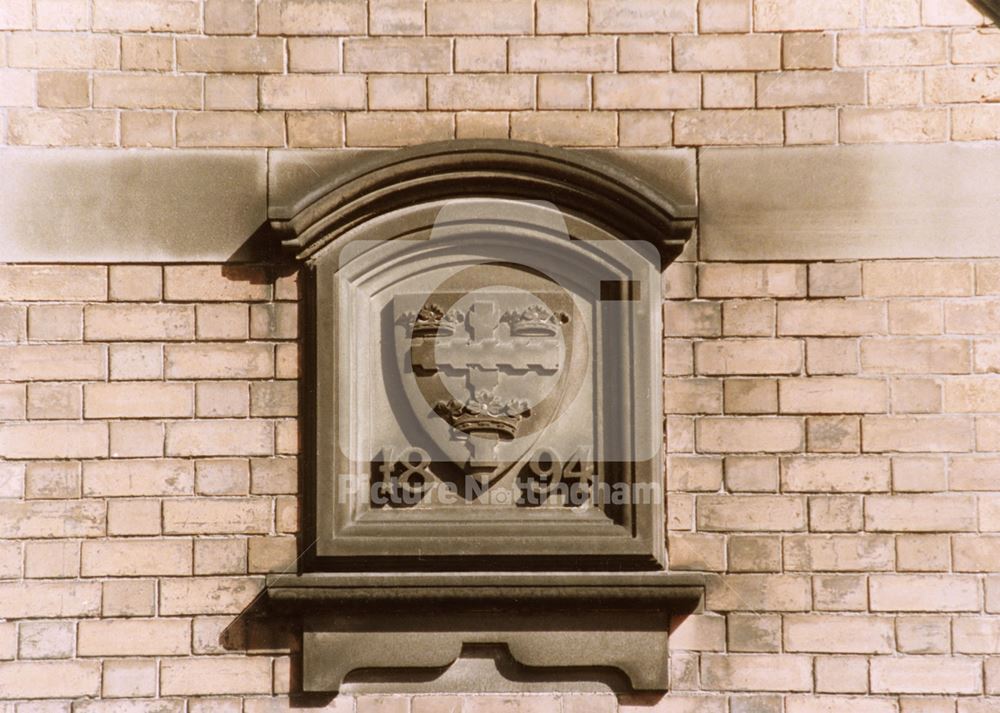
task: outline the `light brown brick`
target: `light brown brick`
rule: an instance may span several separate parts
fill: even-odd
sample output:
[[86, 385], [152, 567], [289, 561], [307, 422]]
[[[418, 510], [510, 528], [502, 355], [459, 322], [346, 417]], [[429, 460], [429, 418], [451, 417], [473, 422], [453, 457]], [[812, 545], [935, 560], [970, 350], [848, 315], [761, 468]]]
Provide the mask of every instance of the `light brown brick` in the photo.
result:
[[1000, 139], [1000, 107], [993, 105], [984, 105], [980, 106], [962, 106], [951, 108], [951, 122], [952, 128], [951, 139], [959, 141], [991, 141]]
[[762, 74], [758, 76], [757, 91], [758, 107], [771, 107], [820, 106], [835, 104], [862, 104], [865, 99], [865, 81], [864, 74], [860, 72], [841, 71], [835, 72], [802, 70], [798, 71]]
[[1000, 536], [970, 535], [968, 536], [957, 536], [953, 538], [954, 572], [991, 572], [995, 570], [995, 564], [1000, 553]]
[[672, 44], [669, 36], [655, 35], [649, 36], [633, 35], [619, 38], [618, 49], [618, 70], [622, 72], [646, 72], [669, 71], [672, 67]]
[[240, 455], [267, 455], [273, 452], [273, 430], [271, 422], [262, 420], [227, 420], [220, 419], [209, 421], [189, 421], [169, 423], [167, 427], [166, 450], [168, 456], [217, 456]]
[[944, 383], [944, 411], [951, 413], [988, 413], [1000, 411], [1000, 385], [987, 375], [983, 377], [968, 377], [960, 379], [949, 380]]
[[594, 76], [594, 106], [598, 109], [654, 109], [695, 108], [700, 104], [700, 83], [697, 76], [692, 74], [640, 73], [630, 74], [602, 74]]
[[284, 46], [280, 38], [207, 37], [195, 38], [178, 38], [176, 44], [178, 69], [183, 72], [240, 72], [257, 73], [282, 72], [284, 60]]
[[766, 456], [730, 456], [725, 458], [725, 480], [727, 489], [736, 492], [775, 492], [778, 487], [778, 458]]
[[145, 580], [127, 579], [125, 580], [110, 580], [103, 582], [103, 593], [101, 614], [106, 617], [123, 616], [152, 616], [155, 610], [155, 580]]
[[819, 7], [807, 0], [758, 0], [754, 4], [754, 27], [755, 31], [794, 30], [827, 30], [859, 27], [862, 14], [860, 0], [834, 0]]
[[956, 30], [951, 35], [951, 61], [956, 64], [995, 64], [1000, 63], [1000, 35], [994, 30], [980, 29], [978, 30]]
[[[866, 693], [868, 689], [868, 662], [863, 656], [821, 656], [816, 658], [816, 691], [826, 693]], [[786, 700], [786, 705], [791, 708], [792, 713], [808, 713], [814, 705], [839, 705], [869, 707], [869, 713], [892, 713], [895, 704], [891, 701], [835, 698], [826, 698], [820, 701], [811, 697], [795, 698], [791, 697]]]
[[116, 142], [116, 124], [114, 112], [96, 111], [44, 111], [9, 109], [8, 114], [8, 142], [13, 145], [46, 146], [113, 146]]
[[99, 497], [177, 495], [194, 493], [194, 465], [189, 461], [168, 459], [113, 461], [88, 461], [83, 466], [83, 491], [85, 495]]
[[675, 144], [679, 146], [726, 145], [761, 145], [782, 143], [783, 134], [783, 122], [781, 112], [768, 110], [747, 111], [743, 110], [704, 110], [702, 111], [680, 111], [676, 114], [674, 128]]
[[722, 483], [722, 459], [690, 456], [674, 456], [669, 459], [668, 471], [668, 482], [671, 489], [687, 491], [704, 491], [713, 492], [718, 490]]
[[741, 264], [710, 263], [699, 266], [699, 296], [704, 297], [724, 298], [739, 297], [804, 297], [806, 293], [806, 269], [804, 265], [786, 264]]
[[239, 301], [260, 301], [270, 299], [271, 289], [261, 268], [252, 266], [206, 265], [164, 266], [164, 298], [168, 301], [203, 301], [216, 302]]
[[736, 108], [750, 108], [754, 106], [756, 86], [754, 75], [748, 73], [730, 72], [705, 74], [702, 79], [702, 107], [715, 109]]
[[235, 74], [213, 74], [205, 78], [205, 109], [226, 109], [250, 111], [257, 111], [257, 77]]
[[454, 131], [454, 119], [451, 114], [439, 112], [399, 112], [350, 113], [346, 114], [346, 142], [348, 146], [369, 147], [381, 147], [409, 145], [416, 139], [429, 142], [452, 138]]
[[271, 520], [271, 505], [269, 500], [260, 498], [243, 499], [211, 500], [202, 499], [166, 500], [163, 505], [164, 531], [168, 534], [242, 534], [265, 533], [270, 530]]
[[118, 64], [118, 39], [108, 35], [90, 35], [82, 33], [39, 33], [14, 33], [9, 36], [7, 49], [9, 66], [39, 69], [116, 69]]
[[697, 529], [708, 531], [791, 531], [804, 529], [806, 525], [805, 500], [798, 497], [760, 495], [742, 496], [730, 495], [716, 496], [705, 495], [698, 498], [697, 507]]
[[376, 75], [368, 78], [369, 105], [371, 109], [398, 110], [419, 110], [425, 108], [427, 103], [426, 88], [426, 81], [424, 77], [411, 75]]
[[150, 74], [106, 75], [98, 75], [94, 77], [94, 107], [145, 109], [197, 109], [201, 107], [202, 93], [202, 83], [199, 77]]
[[952, 630], [954, 642], [954, 649], [956, 653], [978, 654], [995, 654], [1000, 653], [1000, 620], [992, 617], [963, 616], [955, 619], [952, 623]]
[[[950, 544], [948, 535], [922, 534], [896, 536], [896, 549], [897, 555], [896, 570], [902, 572], [942, 572], [949, 571], [951, 567]], [[930, 653], [933, 651], [923, 651], [923, 653]]]
[[273, 349], [270, 345], [241, 343], [237, 344], [223, 343], [203, 343], [205, 344], [166, 345], [165, 350], [166, 374], [168, 378], [178, 379], [193, 378], [224, 379], [269, 378], [274, 374]]
[[912, 27], [920, 24], [920, 0], [869, 0], [866, 6], [866, 26], [871, 27]]
[[980, 589], [977, 578], [973, 575], [873, 575], [870, 582], [871, 592], [871, 607], [873, 611], [944, 612], [980, 611]]
[[31, 29], [32, 25], [32, 3], [28, 0], [13, 0], [0, 8], [0, 28], [5, 29]]
[[90, 458], [107, 456], [108, 451], [108, 429], [106, 424], [100, 423], [89, 424], [79, 423], [49, 422], [51, 423], [12, 423], [0, 424], [0, 456], [7, 458]]
[[24, 577], [29, 578], [78, 578], [80, 574], [80, 543], [71, 541], [56, 540], [52, 541], [38, 541], [25, 543], [24, 552]]
[[784, 619], [784, 651], [793, 652], [847, 653], [882, 654], [892, 653], [894, 648], [893, 622], [892, 617], [828, 615], [787, 615]]
[[618, 0], [592, 0], [590, 7], [591, 12], [590, 29], [593, 33], [666, 32], [693, 32], [697, 21], [695, 3], [684, 2], [670, 3], [663, 3], [656, 0], [630, 0], [625, 6]]
[[532, 77], [519, 75], [487, 74], [467, 75], [431, 76], [428, 80], [428, 107], [433, 110], [481, 109], [528, 109], [533, 105], [534, 83]]
[[893, 571], [895, 563], [895, 556], [893, 540], [890, 536], [874, 535], [793, 535], [784, 538], [783, 545], [785, 570], [810, 572], [827, 571], [856, 571], [860, 572]]
[[674, 39], [674, 69], [685, 71], [746, 71], [779, 69], [781, 65], [781, 36], [777, 34], [763, 34], [741, 35], [701, 35], [695, 36], [681, 35]]
[[872, 692], [883, 693], [981, 693], [983, 684], [982, 673], [978, 661], [967, 659], [939, 656], [935, 657], [907, 657], [897, 658], [887, 657], [873, 659], [871, 665]]
[[868, 80], [869, 86], [869, 104], [875, 106], [886, 106], [917, 105], [921, 103], [923, 92], [923, 78], [921, 70], [882, 70], [869, 72]]
[[75, 640], [75, 630], [72, 622], [50, 621], [29, 621], [20, 623], [19, 630], [18, 654], [20, 659], [59, 659], [72, 658]]
[[885, 304], [879, 301], [829, 300], [819, 300], [808, 302], [792, 301], [778, 303], [778, 333], [784, 335], [798, 335], [830, 337], [886, 333], [886, 311]]
[[88, 344], [44, 345], [0, 346], [0, 361], [4, 363], [5, 378], [15, 381], [59, 381], [73, 379], [103, 379], [106, 372], [107, 357], [104, 347]]
[[171, 71], [174, 67], [174, 43], [172, 38], [168, 36], [146, 35], [127, 35], [122, 38], [122, 69], [137, 71]]
[[250, 413], [249, 389], [245, 382], [237, 381], [233, 382], [199, 382], [196, 386], [196, 400], [195, 415], [200, 418], [245, 417]]
[[100, 305], [93, 304], [85, 306], [84, 315], [84, 335], [87, 340], [98, 341], [163, 340], [185, 340], [194, 338], [194, 311], [192, 307], [176, 305], [134, 305], [118, 304]]
[[267, 109], [359, 109], [364, 107], [366, 92], [365, 77], [357, 75], [269, 75], [261, 79], [261, 98], [262, 106]]
[[960, 491], [973, 490], [987, 490], [1000, 489], [1000, 458], [994, 457], [983, 457], [971, 456], [957, 456], [950, 459], [948, 483], [951, 489]]
[[47, 501], [25, 502], [2, 500], [0, 504], [0, 537], [15, 538], [90, 537], [103, 535], [105, 526], [105, 505], [99, 501]]
[[253, 537], [248, 540], [248, 570], [252, 573], [285, 572], [295, 564], [297, 553], [296, 538], [292, 537]]
[[[87, 74], [79, 72], [40, 72], [37, 78], [37, 98], [39, 107], [56, 108], [77, 108], [90, 106], [90, 86]], [[2, 97], [6, 106], [32, 106], [30, 73], [18, 73], [10, 71], [0, 71], [0, 75], [3, 79]]]
[[343, 114], [336, 112], [298, 112], [287, 115], [287, 126], [288, 146], [293, 147], [301, 147], [324, 148], [344, 146], [344, 139]]
[[872, 531], [925, 532], [940, 531], [968, 531], [976, 529], [976, 504], [973, 496], [933, 494], [935, 495], [914, 495], [872, 496], [866, 500], [866, 528]]
[[370, 0], [368, 4], [369, 10], [369, 33], [373, 35], [405, 35], [422, 34], [424, 29], [424, 7], [423, 0]]
[[865, 416], [862, 423], [863, 447], [866, 452], [920, 452], [965, 451], [970, 450], [972, 438], [972, 422], [964, 417], [944, 416]]
[[844, 109], [841, 114], [840, 135], [843, 143], [909, 142], [938, 141], [946, 140], [948, 133], [948, 116], [946, 110], [902, 109]]
[[161, 666], [161, 693], [165, 695], [238, 694], [271, 693], [271, 663], [269, 657], [253, 656], [237, 657], [188, 658], [162, 661]]
[[921, 0], [922, 21], [926, 25], [941, 25], [945, 26], [964, 25], [979, 25], [982, 21], [982, 17], [975, 7], [958, 0]]
[[450, 40], [442, 38], [364, 38], [345, 40], [344, 45], [344, 72], [377, 73], [448, 73], [451, 68], [452, 53]]
[[34, 383], [28, 385], [27, 394], [27, 417], [32, 420], [55, 419], [79, 419], [82, 414], [82, 396], [79, 384]]
[[66, 617], [93, 616], [98, 615], [101, 605], [101, 584], [93, 582], [25, 581], [27, 582], [0, 582], [0, 616], [6, 619], [15, 619], [45, 617], [57, 618]]
[[615, 144], [616, 116], [614, 112], [603, 111], [595, 112], [546, 111], [542, 112], [519, 112], [511, 114], [511, 138], [513, 139], [568, 146], [610, 146]]
[[588, 109], [590, 105], [590, 87], [588, 75], [562, 74], [546, 74], [538, 77], [537, 96], [539, 109]]
[[245, 539], [231, 539], [199, 538], [195, 541], [194, 558], [194, 570], [197, 575], [243, 574], [247, 572], [247, 547]]
[[428, 0], [426, 7], [427, 33], [431, 35], [511, 35], [528, 34], [532, 31], [533, 21], [533, 10], [531, 0], [499, 0], [486, 4], [473, 0]]
[[199, 147], [204, 146], [253, 147], [284, 146], [284, 122], [281, 112], [219, 112], [209, 111], [198, 113], [178, 113], [177, 118], [177, 146]]
[[120, 113], [121, 121], [121, 141], [123, 146], [132, 147], [170, 147], [174, 144], [173, 131], [173, 115], [168, 112], [156, 112], [134, 111]]
[[955, 103], [972, 103], [994, 101], [1000, 100], [1000, 74], [993, 68], [956, 67], [928, 69], [925, 76], [925, 97], [928, 103], [938, 104]]
[[51, 661], [41, 662], [18, 661], [0, 663], [0, 688], [8, 697], [29, 699], [46, 698], [71, 698], [99, 695], [101, 682], [100, 662], [78, 661]]
[[724, 405], [726, 414], [754, 414], [777, 413], [778, 409], [778, 395], [777, 384], [776, 380], [760, 379], [727, 379], [724, 385]]
[[108, 503], [108, 534], [115, 536], [143, 535], [150, 536], [159, 535], [161, 531], [161, 509], [159, 500], [113, 500]]
[[163, 424], [149, 421], [113, 421], [109, 423], [110, 431], [110, 455], [114, 458], [145, 457], [158, 457], [163, 455], [164, 431]]
[[749, 32], [751, 28], [751, 12], [752, 2], [745, 0], [702, 0], [698, 3], [699, 23], [699, 32]]
[[934, 456], [899, 456], [893, 458], [893, 489], [898, 492], [915, 492], [943, 490], [947, 488], [945, 463], [942, 458]]
[[861, 498], [857, 496], [823, 496], [809, 497], [808, 505], [809, 511], [809, 529], [814, 532], [857, 532], [862, 528], [863, 522]]
[[123, 383], [89, 384], [85, 385], [85, 418], [189, 417], [194, 415], [194, 390], [191, 384], [179, 384]]
[[945, 323], [946, 331], [950, 333], [983, 334], [992, 334], [1000, 330], [1000, 301], [990, 300], [988, 301], [964, 302], [950, 301], [945, 304]]
[[704, 654], [701, 659], [701, 678], [703, 687], [709, 690], [740, 691], [806, 691], [812, 688], [812, 657], [801, 655], [748, 654]]
[[38, 304], [28, 306], [28, 338], [33, 341], [81, 341], [83, 336], [83, 314], [81, 305], [45, 304]]
[[801, 420], [793, 418], [704, 418], [697, 423], [697, 440], [699, 450], [710, 453], [747, 453], [767, 451], [774, 452], [786, 452], [799, 450], [803, 447], [804, 435]]
[[297, 306], [293, 303], [267, 303], [250, 305], [250, 339], [295, 339], [298, 335], [298, 315]]
[[[241, 577], [200, 577], [196, 578], [173, 578], [162, 580], [160, 584], [160, 614], [164, 616], [202, 614], [238, 614], [254, 600], [263, 585], [263, 579]], [[214, 694], [221, 692], [213, 689]]]
[[328, 2], [318, 3], [307, 0], [262, 0], [258, 4], [258, 32], [262, 35], [354, 35], [364, 34], [366, 23], [366, 3], [362, 0], [332, 0]]
[[814, 377], [794, 379], [782, 379], [779, 383], [780, 412], [785, 413], [884, 413], [888, 408], [888, 387], [885, 380], [847, 377]]
[[103, 663], [102, 680], [102, 696], [106, 698], [151, 697], [156, 694], [157, 670], [156, 661], [152, 660], [145, 661], [115, 660], [108, 660]]
[[725, 340], [697, 342], [695, 346], [695, 360], [698, 373], [706, 375], [749, 375], [792, 374], [801, 371], [803, 363], [802, 344], [796, 340], [752, 339], [742, 340], [729, 339]]
[[[779, 536], [765, 536], [733, 535], [728, 537], [728, 567], [730, 572], [776, 572], [781, 570], [781, 545]], [[775, 639], [776, 649], [777, 651], [777, 639]]]
[[776, 317], [776, 306], [774, 300], [740, 300], [728, 299], [723, 302], [723, 332], [724, 336], [767, 337], [774, 336]]
[[944, 313], [941, 301], [937, 300], [892, 300], [889, 304], [889, 331], [894, 334], [917, 335], [941, 334], [944, 330]]
[[204, 27], [206, 34], [252, 34], [256, 27], [256, 3], [252, 0], [206, 0], [204, 8]]
[[947, 37], [944, 32], [927, 31], [919, 32], [840, 33], [838, 37], [838, 62], [842, 67], [865, 66], [915, 66], [944, 64], [947, 58], [946, 43]]
[[888, 459], [871, 457], [852, 458], [844, 457], [799, 457], [782, 459], [782, 482], [783, 490], [789, 492], [869, 492], [888, 491], [890, 483], [890, 463]]
[[112, 458], [149, 457], [158, 457], [163, 455], [164, 431], [163, 423], [149, 421], [113, 421], [109, 423], [110, 433], [110, 454]]
[[800, 69], [831, 69], [834, 64], [834, 34], [825, 32], [795, 32], [782, 35], [782, 67], [787, 70]]
[[120, 540], [85, 541], [82, 546], [82, 573], [84, 577], [107, 576], [186, 575], [192, 572], [192, 548], [190, 539], [171, 539], [167, 540], [147, 539], [122, 539]]
[[107, 294], [107, 273], [105, 267], [76, 265], [0, 265], [0, 299], [7, 301], [103, 301]]
[[596, 72], [613, 70], [615, 66], [615, 43], [613, 37], [552, 37], [512, 38], [509, 43], [510, 67], [511, 71], [530, 72]]
[[862, 271], [860, 263], [816, 263], [809, 266], [809, 297], [851, 297], [860, 295], [862, 288]]
[[83, 656], [161, 656], [182, 655], [190, 653], [190, 622], [182, 619], [131, 619], [125, 620], [82, 621], [79, 626], [78, 655]]

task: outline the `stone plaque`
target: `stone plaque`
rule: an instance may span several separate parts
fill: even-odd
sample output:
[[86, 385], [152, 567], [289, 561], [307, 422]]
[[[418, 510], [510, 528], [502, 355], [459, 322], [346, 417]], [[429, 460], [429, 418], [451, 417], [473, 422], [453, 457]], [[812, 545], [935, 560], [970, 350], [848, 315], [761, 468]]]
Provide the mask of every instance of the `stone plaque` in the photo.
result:
[[[550, 665], [614, 664], [644, 688], [654, 684], [664, 662], [643, 671], [641, 650], [617, 663], [580, 644], [601, 628], [571, 614], [604, 599], [641, 620], [651, 602], [675, 601], [677, 593], [665, 578], [660, 277], [662, 266], [680, 252], [690, 227], [682, 210], [613, 166], [547, 148], [507, 142], [455, 143], [416, 148], [364, 166], [326, 192], [314, 193], [290, 221], [278, 223], [303, 266], [307, 291], [307, 431], [304, 451], [306, 523], [301, 576], [271, 578], [272, 599], [339, 602], [339, 614], [315, 613], [307, 623], [305, 674], [308, 689], [334, 688], [352, 670], [400, 665], [437, 666], [454, 661], [465, 644], [502, 643], [524, 665], [544, 665], [543, 640], [569, 649]], [[365, 598], [386, 602], [417, 601], [426, 605], [419, 621], [408, 624], [410, 654], [402, 655], [381, 614], [350, 608]], [[543, 607], [512, 630], [503, 613], [516, 601], [561, 605], [565, 622], [553, 630]], [[656, 614], [647, 651], [665, 647], [664, 607], [653, 604]], [[413, 635], [437, 651], [415, 659]], [[489, 617], [472, 614], [491, 600]], [[690, 600], [692, 581], [681, 587]]]

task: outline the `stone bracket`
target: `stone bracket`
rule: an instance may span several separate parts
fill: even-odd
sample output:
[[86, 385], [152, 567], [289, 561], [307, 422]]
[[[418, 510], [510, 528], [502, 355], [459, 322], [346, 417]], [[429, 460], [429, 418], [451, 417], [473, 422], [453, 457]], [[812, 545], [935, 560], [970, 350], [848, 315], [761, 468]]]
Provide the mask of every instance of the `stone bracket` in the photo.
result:
[[596, 679], [609, 668], [623, 673], [632, 690], [666, 690], [668, 679], [668, 645], [671, 617], [699, 610], [703, 599], [704, 579], [701, 575], [654, 573], [485, 574], [336, 574], [275, 575], [268, 578], [267, 591], [270, 604], [298, 612], [303, 622], [303, 691], [330, 692], [339, 690], [350, 675], [376, 674], [404, 679], [416, 669], [439, 673], [456, 661], [468, 645], [503, 646], [515, 662], [536, 672], [572, 672], [577, 677], [592, 671]]

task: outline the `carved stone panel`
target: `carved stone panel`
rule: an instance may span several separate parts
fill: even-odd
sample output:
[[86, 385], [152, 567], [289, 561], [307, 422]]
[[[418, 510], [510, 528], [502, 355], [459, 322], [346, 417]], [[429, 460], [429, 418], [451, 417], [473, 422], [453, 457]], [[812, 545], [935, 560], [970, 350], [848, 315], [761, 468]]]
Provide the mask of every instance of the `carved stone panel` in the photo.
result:
[[[329, 189], [316, 191], [290, 221], [276, 224], [303, 265], [307, 297], [305, 478], [302, 574], [269, 581], [272, 601], [321, 603], [305, 618], [305, 688], [326, 691], [358, 668], [450, 665], [465, 645], [503, 645], [523, 666], [616, 666], [641, 687], [654, 687], [666, 667], [665, 655], [644, 667], [642, 650], [666, 652], [665, 617], [678, 603], [697, 605], [698, 582], [665, 575], [660, 287], [661, 267], [680, 252], [689, 231], [688, 214], [620, 169], [564, 151], [510, 142], [456, 142], [413, 149], [364, 165]], [[600, 602], [612, 602], [632, 623], [616, 635], [606, 632]], [[649, 643], [622, 656], [601, 654], [601, 643], [645, 636]], [[421, 614], [403, 607], [389, 623], [367, 601], [384, 606], [421, 601]], [[520, 608], [527, 597], [540, 605], [530, 618]]]

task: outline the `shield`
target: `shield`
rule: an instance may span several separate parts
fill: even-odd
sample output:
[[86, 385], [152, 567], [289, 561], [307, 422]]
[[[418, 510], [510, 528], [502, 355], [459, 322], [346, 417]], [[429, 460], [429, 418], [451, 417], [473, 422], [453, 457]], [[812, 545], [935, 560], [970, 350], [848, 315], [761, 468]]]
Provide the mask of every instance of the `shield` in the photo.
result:
[[415, 433], [408, 434], [413, 446], [429, 453], [436, 478], [449, 469], [488, 488], [523, 462], [547, 427], [559, 416], [586, 372], [586, 345], [581, 316], [570, 294], [552, 282], [528, 285], [491, 285], [464, 291], [445, 287], [428, 294], [395, 293], [392, 303], [395, 348], [401, 383], [416, 426]]

